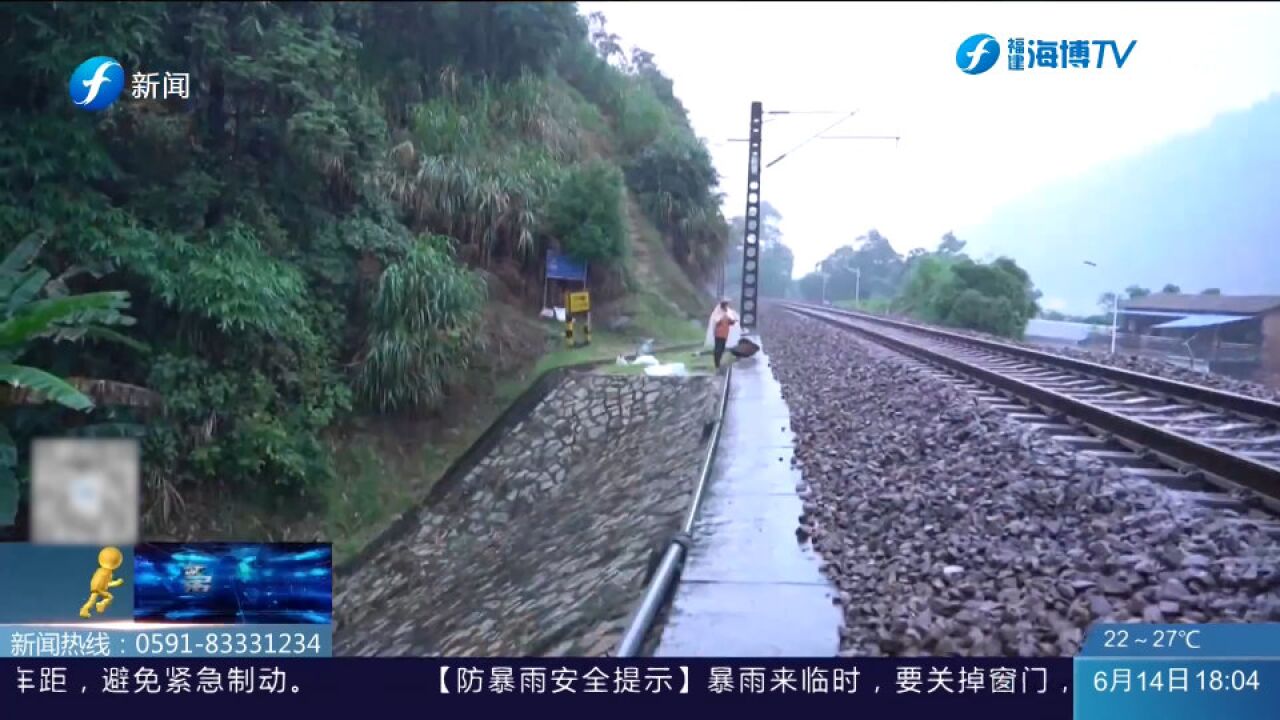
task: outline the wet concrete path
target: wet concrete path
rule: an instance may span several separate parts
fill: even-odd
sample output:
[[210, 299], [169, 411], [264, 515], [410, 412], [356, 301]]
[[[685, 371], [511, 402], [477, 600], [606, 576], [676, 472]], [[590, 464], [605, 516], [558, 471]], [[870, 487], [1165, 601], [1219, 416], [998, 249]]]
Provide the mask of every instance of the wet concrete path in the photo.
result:
[[776, 657], [783, 656], [835, 656], [839, 646], [840, 611], [833, 603], [833, 588], [819, 570], [819, 558], [808, 544], [801, 545], [795, 536], [803, 506], [796, 492], [802, 476], [791, 466], [793, 443], [788, 408], [763, 350], [754, 357], [736, 362], [719, 448], [689, 556], [656, 652], [660, 656]]

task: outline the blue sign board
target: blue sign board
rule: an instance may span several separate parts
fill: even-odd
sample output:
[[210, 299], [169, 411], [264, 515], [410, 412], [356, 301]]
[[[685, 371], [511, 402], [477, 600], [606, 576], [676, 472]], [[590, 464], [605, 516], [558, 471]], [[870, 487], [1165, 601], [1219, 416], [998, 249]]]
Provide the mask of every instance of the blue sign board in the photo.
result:
[[546, 278], [553, 279], [586, 282], [586, 264], [579, 261], [548, 249]]

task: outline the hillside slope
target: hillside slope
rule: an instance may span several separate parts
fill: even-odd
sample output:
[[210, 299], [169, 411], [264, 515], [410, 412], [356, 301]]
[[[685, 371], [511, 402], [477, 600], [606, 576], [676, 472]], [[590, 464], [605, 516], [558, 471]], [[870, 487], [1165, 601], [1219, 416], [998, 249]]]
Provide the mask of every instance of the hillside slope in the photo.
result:
[[[1260, 294], [1280, 292], [1280, 204], [1277, 200], [1276, 168], [1280, 166], [1280, 95], [1248, 109], [1220, 116], [1208, 128], [1170, 141], [1136, 157], [1104, 165], [1080, 177], [1048, 187], [997, 211], [985, 225], [962, 234], [974, 250], [1014, 256], [1030, 273], [1046, 298], [1065, 299], [1069, 310], [1086, 313], [1096, 310], [1095, 302], [1102, 291], [1136, 284], [1157, 289], [1172, 282], [1191, 292], [1215, 286], [1225, 293]], [[1085, 258], [1098, 264], [1097, 270], [1082, 265]]]
[[[103, 402], [87, 415], [50, 407], [0, 408], [16, 452], [16, 474], [0, 466], [0, 527], [12, 516], [13, 487], [24, 487], [27, 441], [39, 434], [128, 433], [144, 438], [147, 506], [181, 513], [182, 499], [240, 497], [282, 513], [349, 504], [349, 477], [329, 439], [349, 426], [391, 426], [405, 432], [495, 386], [541, 351], [536, 320], [545, 252], [553, 247], [588, 260], [599, 299], [629, 303], [627, 278], [657, 272], [643, 289], [689, 307], [688, 289], [718, 265], [726, 238], [710, 159], [667, 80], [643, 49], [622, 54], [617, 37], [567, 3], [265, 3], [0, 4], [0, 248], [8, 252], [30, 237], [44, 242], [40, 265], [71, 292], [126, 291], [136, 323], [126, 333], [148, 347], [100, 342], [104, 335], [71, 337], [86, 346], [77, 353], [36, 336], [21, 349], [28, 364], [62, 375], [122, 381], [154, 390], [164, 401], [149, 414]], [[180, 71], [190, 78], [188, 97], [138, 97], [128, 92], [98, 114], [76, 110], [66, 95], [71, 59], [96, 56], [109, 47], [126, 73]]]

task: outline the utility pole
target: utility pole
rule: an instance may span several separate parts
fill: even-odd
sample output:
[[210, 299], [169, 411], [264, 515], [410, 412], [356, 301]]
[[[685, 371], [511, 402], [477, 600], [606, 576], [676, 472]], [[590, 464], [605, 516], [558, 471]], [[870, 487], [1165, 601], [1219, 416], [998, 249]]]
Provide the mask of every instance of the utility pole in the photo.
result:
[[[741, 284], [741, 327], [744, 333], [755, 329], [758, 297], [758, 275], [760, 260], [759, 236], [761, 229], [761, 170], [766, 167], [771, 167], [815, 139], [861, 140], [900, 140], [900, 136], [826, 136], [827, 132], [833, 129], [858, 112], [802, 111], [777, 110], [770, 111], [769, 115], [842, 115], [841, 119], [776, 158], [762, 167], [761, 149], [762, 129], [764, 111], [761, 101], [753, 101], [751, 105], [751, 116], [748, 136], [745, 140], [748, 144], [748, 162], [747, 195], [743, 249], [743, 268]], [[826, 278], [824, 274], [823, 296], [825, 301]], [[857, 280], [860, 286], [860, 270]]]
[[[1115, 355], [1117, 345], [1118, 323], [1118, 304], [1120, 296], [1119, 292], [1112, 291], [1113, 298], [1112, 307], [1112, 320], [1110, 344], [1110, 354]], [[1099, 267], [1094, 261], [1085, 260], [1084, 264], [1095, 268]]]
[[855, 308], [860, 308], [860, 267], [855, 268]]
[[755, 100], [751, 105], [751, 114], [748, 141], [748, 163], [746, 213], [744, 220], [743, 265], [741, 284], [741, 328], [745, 333], [755, 329], [758, 294], [759, 240], [761, 216], [760, 209], [761, 150], [763, 107], [761, 102]]
[[1113, 306], [1110, 354], [1114, 355], [1116, 351], [1118, 328], [1118, 312], [1119, 292], [1113, 292]]

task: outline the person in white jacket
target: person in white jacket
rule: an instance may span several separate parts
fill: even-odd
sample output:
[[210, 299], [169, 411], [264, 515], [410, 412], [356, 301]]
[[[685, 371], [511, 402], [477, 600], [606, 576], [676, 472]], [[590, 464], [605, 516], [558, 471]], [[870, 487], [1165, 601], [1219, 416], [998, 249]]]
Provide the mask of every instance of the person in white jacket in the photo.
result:
[[708, 326], [708, 339], [713, 347], [713, 357], [716, 370], [720, 368], [723, 355], [728, 345], [740, 332], [738, 328], [738, 317], [731, 308], [729, 299], [722, 299], [711, 315]]

